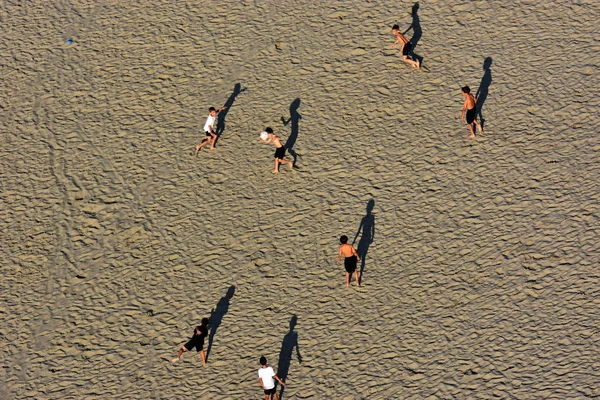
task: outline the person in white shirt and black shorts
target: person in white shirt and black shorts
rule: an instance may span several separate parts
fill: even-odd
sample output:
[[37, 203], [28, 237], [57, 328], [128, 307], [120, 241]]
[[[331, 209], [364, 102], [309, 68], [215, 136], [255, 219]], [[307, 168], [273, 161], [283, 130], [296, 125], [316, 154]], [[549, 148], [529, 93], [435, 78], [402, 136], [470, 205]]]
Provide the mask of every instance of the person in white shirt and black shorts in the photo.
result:
[[209, 110], [209, 116], [208, 116], [204, 126], [204, 130], [207, 137], [199, 144], [196, 147], [194, 155], [197, 155], [201, 148], [207, 144], [211, 144], [210, 150], [213, 150], [217, 137], [214, 126], [216, 117], [218, 113], [227, 108], [223, 107], [218, 110], [217, 111], [214, 107], [210, 107]]
[[275, 383], [274, 379], [278, 381], [281, 385], [285, 386], [285, 383], [274, 373], [273, 368], [267, 365], [267, 360], [263, 355], [259, 361], [262, 367], [258, 370], [259, 382], [264, 390], [265, 396], [265, 400], [270, 400], [272, 395], [274, 400], [279, 400], [276, 390]]

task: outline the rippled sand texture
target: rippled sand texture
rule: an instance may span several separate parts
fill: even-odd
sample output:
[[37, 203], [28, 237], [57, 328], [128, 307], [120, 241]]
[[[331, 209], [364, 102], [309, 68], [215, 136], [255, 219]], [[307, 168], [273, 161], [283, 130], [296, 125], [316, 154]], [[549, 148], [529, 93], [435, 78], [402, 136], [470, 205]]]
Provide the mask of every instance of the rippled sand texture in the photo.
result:
[[[410, 26], [412, 2], [354, 1], [204, 1], [5, 1], [1, 8], [1, 186], [0, 399], [262, 399], [257, 380], [258, 358], [264, 354], [289, 382], [282, 399], [564, 399], [600, 397], [599, 262], [599, 35], [600, 6], [597, 1], [422, 1], [417, 15], [422, 33], [415, 49], [430, 72], [414, 72], [391, 49], [390, 25]], [[462, 85], [483, 89], [486, 134], [469, 142], [460, 119]], [[363, 288], [344, 288], [344, 268], [336, 265], [337, 237], [348, 234], [364, 257]], [[213, 334], [207, 369], [195, 354], [186, 353], [175, 367], [170, 361], [201, 319], [213, 311]], [[279, 176], [271, 175], [273, 148], [258, 141], [258, 133], [268, 125], [292, 145], [299, 170], [283, 166]], [[190, 156], [200, 140], [208, 106], [230, 105], [217, 149]], [[488, 56], [493, 60], [488, 72], [481, 67]]]

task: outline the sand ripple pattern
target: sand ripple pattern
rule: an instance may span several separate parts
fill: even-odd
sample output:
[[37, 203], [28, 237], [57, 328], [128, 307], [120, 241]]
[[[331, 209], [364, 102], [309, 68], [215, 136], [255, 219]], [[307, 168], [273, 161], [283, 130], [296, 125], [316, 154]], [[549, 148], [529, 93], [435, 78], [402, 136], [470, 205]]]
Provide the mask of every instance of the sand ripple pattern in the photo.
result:
[[[256, 373], [258, 357], [263, 354], [288, 377], [283, 399], [578, 399], [600, 397], [599, 265], [599, 89], [597, 24], [600, 14], [598, 1], [421, 1], [419, 15], [423, 34], [416, 49], [431, 73], [412, 72], [389, 48], [391, 23], [410, 24], [410, 2], [316, 1], [32, 1], [5, 0], [2, 4], [0, 125], [2, 129], [0, 219], [3, 256], [0, 262], [0, 399], [260, 399]], [[460, 120], [460, 85], [479, 86], [484, 58], [492, 57], [492, 76], [483, 110], [487, 134], [469, 142]], [[343, 288], [343, 268], [334, 264], [339, 234], [355, 237], [362, 221], [368, 222], [354, 241], [365, 255], [364, 288]], [[193, 353], [174, 366], [169, 363], [201, 318], [213, 311], [217, 321], [207, 369]], [[258, 132], [269, 125], [286, 140], [291, 134], [299, 171], [271, 175], [273, 149], [258, 143]], [[190, 155], [201, 138], [207, 107], [225, 105], [238, 83], [242, 90], [232, 101], [216, 151]]]

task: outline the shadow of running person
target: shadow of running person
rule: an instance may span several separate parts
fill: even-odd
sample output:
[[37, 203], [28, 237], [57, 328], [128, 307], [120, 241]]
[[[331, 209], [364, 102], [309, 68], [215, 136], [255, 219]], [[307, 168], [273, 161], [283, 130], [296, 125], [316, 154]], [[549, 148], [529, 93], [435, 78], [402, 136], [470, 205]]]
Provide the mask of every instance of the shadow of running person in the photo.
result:
[[408, 31], [413, 30], [413, 35], [409, 41], [411, 44], [411, 51], [410, 55], [413, 60], [418, 61], [421, 66], [423, 63], [423, 57], [415, 53], [414, 51], [418, 43], [422, 36], [422, 29], [420, 24], [420, 20], [418, 14], [419, 7], [419, 3], [417, 1], [412, 7], [411, 11], [412, 21], [410, 26], [404, 31], [403, 35], [405, 35]]
[[284, 126], [287, 126], [291, 121], [291, 132], [284, 146], [293, 157], [293, 166], [296, 167], [297, 157], [298, 155], [293, 148], [297, 139], [298, 135], [299, 127], [299, 121], [302, 117], [297, 111], [301, 103], [300, 98], [296, 98], [290, 105], [289, 109], [290, 111], [290, 118], [286, 121], [284, 117], [281, 117], [281, 120]]
[[374, 240], [375, 230], [375, 219], [372, 213], [375, 203], [376, 202], [372, 199], [367, 203], [366, 214], [362, 219], [359, 227], [352, 244], [354, 244], [362, 230], [362, 235], [357, 246], [357, 252], [361, 259], [361, 265], [359, 275], [359, 282], [362, 286], [362, 277], [366, 262], [367, 255], [369, 247]]
[[476, 108], [482, 130], [484, 129], [485, 120], [482, 115], [482, 109], [485, 102], [488, 96], [489, 88], [492, 82], [492, 75], [491, 66], [493, 61], [491, 57], [487, 57], [484, 61], [483, 66], [484, 74], [482, 78], [478, 89], [475, 96], [477, 99], [476, 104]]
[[[277, 372], [277, 376], [285, 383], [289, 372], [290, 364], [292, 360], [294, 347], [295, 347], [298, 362], [301, 363], [302, 359], [299, 349], [298, 340], [298, 334], [294, 331], [297, 321], [297, 315], [292, 315], [289, 325], [289, 332], [284, 336], [279, 357]], [[285, 387], [283, 385], [280, 390], [279, 399], [282, 400]]]
[[238, 95], [242, 92], [247, 88], [241, 89], [241, 83], [236, 83], [232, 93], [223, 106], [226, 108], [217, 114], [217, 124], [215, 146], [219, 140], [226, 126], [225, 120], [227, 115], [235, 100]]
[[233, 284], [228, 290], [225, 296], [220, 299], [215, 308], [212, 309], [209, 318], [209, 323], [210, 331], [207, 350], [206, 351], [206, 359], [207, 362], [212, 349], [214, 338], [223, 318], [228, 311], [231, 298], [234, 296], [235, 291], [235, 287]]

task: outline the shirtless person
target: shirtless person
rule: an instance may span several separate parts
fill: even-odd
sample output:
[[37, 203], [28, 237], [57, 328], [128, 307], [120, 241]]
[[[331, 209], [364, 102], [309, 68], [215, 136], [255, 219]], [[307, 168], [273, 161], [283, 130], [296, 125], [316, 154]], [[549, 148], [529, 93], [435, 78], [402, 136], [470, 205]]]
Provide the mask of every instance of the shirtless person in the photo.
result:
[[420, 69], [420, 62], [414, 61], [410, 58], [411, 51], [412, 49], [412, 45], [406, 38], [399, 30], [399, 25], [395, 24], [392, 28], [392, 33], [396, 36], [397, 40], [389, 47], [394, 48], [395, 44], [401, 43], [401, 47], [399, 51], [403, 57], [403, 61], [411, 65], [415, 68]]
[[205, 338], [208, 334], [208, 330], [207, 327], [209, 323], [209, 318], [203, 318], [200, 325], [195, 328], [192, 338], [184, 345], [180, 348], [176, 358], [172, 360], [172, 363], [179, 361], [184, 351], [191, 351], [195, 346], [202, 360], [203, 366], [206, 366], [206, 356], [203, 347]]
[[210, 150], [214, 150], [214, 145], [217, 138], [217, 134], [215, 132], [215, 127], [214, 127], [216, 115], [220, 112], [227, 108], [223, 107], [217, 111], [214, 107], [210, 107], [209, 110], [209, 116], [208, 116], [204, 126], [204, 130], [206, 135], [206, 137], [201, 143], [197, 145], [194, 155], [197, 155], [201, 148], [207, 144], [211, 144]]
[[338, 260], [338, 266], [343, 255], [345, 258], [346, 280], [346, 287], [350, 287], [350, 281], [352, 272], [354, 272], [356, 280], [357, 286], [360, 286], [358, 273], [357, 268], [357, 261], [360, 261], [360, 258], [354, 247], [348, 243], [348, 237], [344, 235], [340, 237], [340, 241], [341, 245], [339, 249]]
[[281, 142], [281, 138], [275, 135], [270, 127], [268, 127], [264, 130], [268, 133], [268, 138], [265, 140], [259, 139], [266, 143], [273, 143], [276, 148], [275, 154], [274, 155], [275, 163], [274, 167], [273, 174], [279, 173], [279, 164], [284, 163], [289, 164], [292, 169], [293, 167], [293, 162], [283, 158], [285, 155], [285, 148]]
[[465, 97], [464, 105], [462, 111], [461, 121], [464, 122], [466, 115], [466, 120], [470, 130], [469, 138], [475, 138], [475, 131], [473, 125], [473, 123], [477, 125], [480, 133], [483, 131], [481, 125], [477, 122], [476, 117], [476, 104], [477, 100], [470, 92], [470, 87], [466, 86], [461, 88], [463, 96]]

